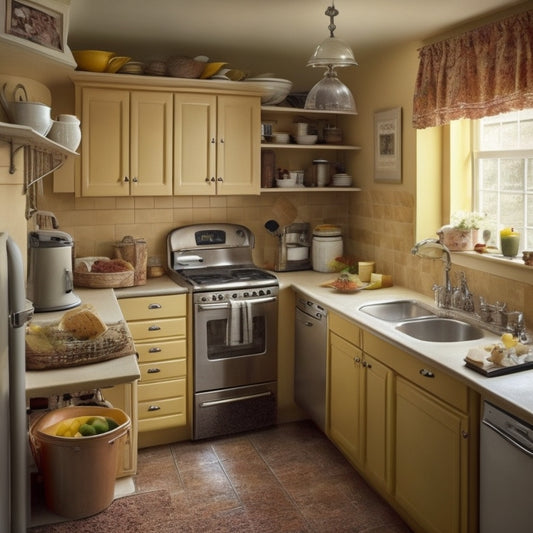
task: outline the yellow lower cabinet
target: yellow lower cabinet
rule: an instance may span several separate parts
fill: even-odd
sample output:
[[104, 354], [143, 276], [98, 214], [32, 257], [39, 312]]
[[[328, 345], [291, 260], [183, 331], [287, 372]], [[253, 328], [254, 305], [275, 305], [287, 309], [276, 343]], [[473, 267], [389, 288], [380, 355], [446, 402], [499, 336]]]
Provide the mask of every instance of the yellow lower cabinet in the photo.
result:
[[123, 459], [118, 463], [117, 477], [122, 477], [136, 474], [137, 466], [137, 435], [138, 431], [137, 408], [137, 382], [132, 383], [127, 383], [107, 388], [102, 389], [103, 397], [112, 404], [114, 408], [120, 409], [126, 413], [130, 418], [131, 422], [131, 431], [123, 438], [124, 446]]
[[467, 513], [468, 445], [468, 416], [460, 412], [404, 379], [396, 377], [396, 410], [395, 499], [414, 520], [417, 526], [416, 530], [426, 533], [456, 533], [468, 531]]
[[352, 463], [361, 464], [361, 415], [360, 401], [361, 395], [360, 382], [362, 353], [360, 349], [334, 333], [330, 332], [330, 347], [328, 372], [329, 376], [329, 413], [328, 436], [341, 450]]
[[134, 339], [139, 359], [140, 378], [138, 388], [138, 444], [139, 448], [169, 443], [189, 438], [189, 431], [187, 423], [187, 387], [186, 383], [187, 369], [186, 314], [186, 295], [163, 295], [160, 296], [120, 299], [119, 303]]
[[393, 388], [394, 376], [391, 370], [371, 356], [364, 354], [362, 375], [363, 381], [363, 399], [361, 403], [363, 412], [364, 469], [365, 475], [373, 486], [388, 493], [392, 491], [392, 466], [393, 458], [392, 454], [393, 414]]

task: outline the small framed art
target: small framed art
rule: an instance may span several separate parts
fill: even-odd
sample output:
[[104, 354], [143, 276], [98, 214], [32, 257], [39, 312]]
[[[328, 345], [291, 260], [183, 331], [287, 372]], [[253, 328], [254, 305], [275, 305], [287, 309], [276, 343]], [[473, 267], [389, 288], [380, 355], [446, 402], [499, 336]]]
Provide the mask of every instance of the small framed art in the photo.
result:
[[401, 137], [402, 119], [401, 107], [374, 112], [374, 182], [397, 183], [402, 183], [402, 141]]

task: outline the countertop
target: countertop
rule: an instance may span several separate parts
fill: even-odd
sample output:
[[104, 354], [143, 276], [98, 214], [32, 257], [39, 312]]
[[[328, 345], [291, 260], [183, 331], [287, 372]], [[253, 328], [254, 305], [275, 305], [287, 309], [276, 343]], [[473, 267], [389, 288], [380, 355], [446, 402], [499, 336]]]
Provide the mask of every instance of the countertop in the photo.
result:
[[[136, 355], [134, 354], [98, 363], [60, 369], [26, 371], [26, 394], [28, 398], [37, 397], [45, 397], [57, 394], [87, 390], [136, 381], [140, 376]], [[84, 289], [76, 288], [75, 292], [81, 299], [83, 304], [92, 304], [105, 323], [113, 323], [123, 319], [122, 314], [115, 295], [112, 289]], [[35, 313], [32, 323], [44, 323], [57, 322], [65, 311]]]
[[362, 305], [382, 301], [402, 299], [416, 299], [434, 307], [432, 299], [407, 288], [396, 286], [374, 290], [363, 290], [350, 294], [343, 294], [331, 288], [320, 287], [320, 284], [338, 277], [335, 273], [319, 273], [312, 271], [276, 273], [281, 287], [290, 287], [303, 293], [311, 299], [357, 323], [365, 329], [434, 366], [442, 369], [457, 379], [465, 383], [484, 397], [511, 411], [515, 414], [533, 423], [533, 369], [501, 376], [487, 377], [465, 366], [464, 359], [470, 349], [487, 345], [499, 341], [500, 336], [487, 331], [485, 338], [471, 341], [448, 343], [437, 343], [418, 340], [396, 330], [394, 324], [373, 317], [359, 310]]

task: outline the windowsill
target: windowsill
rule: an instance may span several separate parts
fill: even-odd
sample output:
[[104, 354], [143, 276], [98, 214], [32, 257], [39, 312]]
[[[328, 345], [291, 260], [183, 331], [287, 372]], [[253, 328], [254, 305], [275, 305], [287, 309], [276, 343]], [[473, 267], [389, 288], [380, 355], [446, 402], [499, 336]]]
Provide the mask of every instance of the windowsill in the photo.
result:
[[533, 285], [533, 267], [524, 264], [521, 255], [513, 259], [503, 257], [502, 255], [490, 254], [480, 254], [476, 252], [452, 252], [452, 263], [458, 266], [462, 266], [478, 270], [506, 278], [510, 278], [521, 282]]

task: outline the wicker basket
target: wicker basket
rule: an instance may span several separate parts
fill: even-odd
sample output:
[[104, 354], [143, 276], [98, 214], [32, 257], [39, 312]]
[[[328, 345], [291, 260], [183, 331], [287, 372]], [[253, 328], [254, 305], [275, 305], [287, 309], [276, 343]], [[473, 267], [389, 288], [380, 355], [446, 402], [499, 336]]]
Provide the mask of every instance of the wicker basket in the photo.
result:
[[205, 67], [205, 63], [190, 58], [177, 56], [170, 58], [167, 62], [167, 71], [170, 76], [181, 78], [199, 78]]
[[135, 273], [132, 269], [128, 271], [108, 273], [74, 272], [74, 283], [76, 287], [97, 288], [112, 288], [129, 287], [134, 285], [134, 277]]
[[26, 342], [26, 369], [31, 370], [40, 370], [71, 367], [100, 362], [125, 356], [135, 354], [135, 347], [131, 335], [124, 321], [108, 325], [107, 331], [95, 339], [91, 340], [79, 340], [71, 336], [69, 332], [60, 330], [57, 323], [42, 327], [42, 333], [47, 339], [49, 348], [44, 351], [34, 351]]

